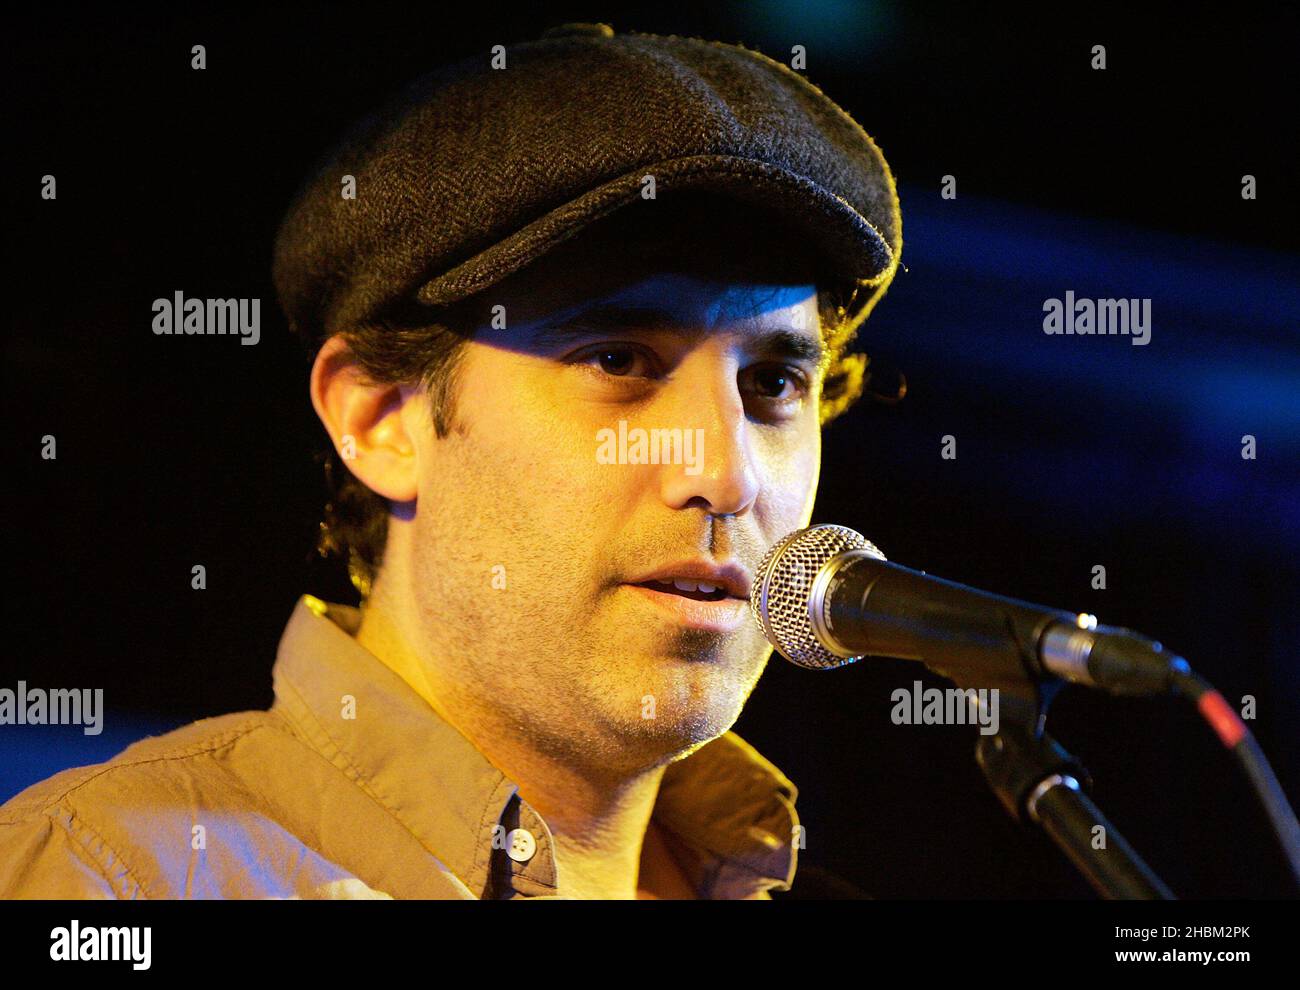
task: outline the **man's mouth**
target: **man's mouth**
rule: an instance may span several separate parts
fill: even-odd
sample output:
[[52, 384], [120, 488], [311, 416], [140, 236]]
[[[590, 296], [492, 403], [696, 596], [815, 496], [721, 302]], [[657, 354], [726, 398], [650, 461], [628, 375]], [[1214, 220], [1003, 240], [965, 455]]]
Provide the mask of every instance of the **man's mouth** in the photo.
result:
[[729, 597], [726, 589], [706, 582], [683, 579], [653, 580], [639, 582], [635, 585], [655, 591], [700, 601], [721, 601]]
[[[736, 567], [703, 565], [688, 561], [681, 569], [695, 568], [697, 575], [685, 576], [677, 572], [677, 566], [658, 569], [658, 576], [648, 577], [638, 582], [626, 582], [624, 586], [662, 617], [667, 619], [675, 626], [729, 635], [735, 633], [745, 625], [749, 616], [748, 600], [738, 595], [749, 588], [745, 574]], [[709, 571], [701, 575], [697, 571]]]

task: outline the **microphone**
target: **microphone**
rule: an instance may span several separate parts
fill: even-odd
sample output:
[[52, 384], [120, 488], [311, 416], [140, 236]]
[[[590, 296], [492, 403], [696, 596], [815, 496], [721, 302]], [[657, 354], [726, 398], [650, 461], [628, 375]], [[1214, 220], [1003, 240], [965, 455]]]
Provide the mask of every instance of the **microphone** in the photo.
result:
[[986, 684], [1021, 685], [1051, 681], [1054, 677], [1120, 694], [1162, 694], [1173, 690], [1173, 677], [1190, 672], [1186, 661], [1129, 629], [1098, 625], [1095, 616], [1052, 609], [992, 594], [891, 563], [874, 545], [854, 530], [834, 525], [818, 525], [788, 534], [767, 552], [756, 574], [750, 599], [751, 613], [766, 639], [791, 663], [813, 669], [831, 669], [870, 655], [923, 661], [937, 673], [959, 683], [974, 677]]

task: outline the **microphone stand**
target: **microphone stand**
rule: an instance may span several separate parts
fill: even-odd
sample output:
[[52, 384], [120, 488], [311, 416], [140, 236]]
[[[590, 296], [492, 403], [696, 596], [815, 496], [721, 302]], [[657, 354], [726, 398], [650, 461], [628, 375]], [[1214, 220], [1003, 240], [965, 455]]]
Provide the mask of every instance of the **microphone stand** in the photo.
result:
[[1000, 715], [998, 732], [978, 739], [975, 757], [994, 792], [1016, 821], [1040, 826], [1103, 897], [1110, 899], [1175, 899], [1174, 895], [1099, 810], [1085, 792], [1092, 779], [1081, 763], [1044, 732], [1048, 706], [1066, 682], [1058, 677], [1035, 671], [1035, 651], [1027, 644], [1036, 642], [1039, 630], [1028, 629], [1010, 638], [1018, 645], [1003, 652], [997, 664], [984, 666], [978, 674], [928, 659], [924, 661], [932, 671], [956, 683], [961, 689], [998, 688]]
[[1175, 899], [1172, 893], [1105, 817], [1082, 789], [1092, 784], [1086, 769], [1040, 728], [1013, 718], [992, 735], [981, 737], [976, 747], [976, 759], [995, 793], [1016, 821], [1039, 824], [1102, 896], [1111, 899]]
[[1103, 897], [1111, 899], [1175, 899], [1173, 893], [1147, 865], [1084, 792], [1092, 780], [1083, 765], [1044, 731], [1048, 706], [1066, 682], [1058, 677], [1034, 672], [1034, 652], [1026, 643], [1037, 642], [1037, 629], [1010, 637], [1018, 646], [1005, 650], [997, 664], [983, 667], [978, 674], [928, 659], [923, 662], [934, 672], [956, 683], [961, 689], [997, 688], [1000, 708], [999, 732], [978, 739], [975, 757], [993, 790], [1015, 821], [1040, 826]]

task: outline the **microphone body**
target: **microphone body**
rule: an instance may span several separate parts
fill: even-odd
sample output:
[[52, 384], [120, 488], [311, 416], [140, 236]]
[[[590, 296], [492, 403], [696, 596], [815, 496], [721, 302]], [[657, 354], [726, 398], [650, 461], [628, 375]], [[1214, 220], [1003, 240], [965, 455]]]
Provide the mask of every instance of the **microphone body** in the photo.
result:
[[989, 593], [888, 562], [862, 535], [843, 527], [822, 525], [791, 533], [771, 549], [760, 566], [751, 600], [752, 614], [766, 637], [790, 661], [819, 670], [871, 655], [923, 661], [939, 674], [960, 683], [1020, 690], [1062, 679], [1122, 694], [1150, 694], [1171, 691], [1174, 674], [1188, 671], [1187, 663], [1155, 642], [1126, 629], [1098, 625], [1094, 616], [1049, 608]]
[[848, 551], [827, 562], [814, 584], [809, 606], [811, 624], [820, 641], [832, 652], [846, 658], [868, 655], [924, 661], [946, 677], [956, 670], [979, 671], [993, 687], [995, 683], [1035, 678], [1040, 672], [1031, 664], [1046, 628], [1052, 624], [1074, 624], [1076, 616], [983, 592], [895, 564], [862, 551]]

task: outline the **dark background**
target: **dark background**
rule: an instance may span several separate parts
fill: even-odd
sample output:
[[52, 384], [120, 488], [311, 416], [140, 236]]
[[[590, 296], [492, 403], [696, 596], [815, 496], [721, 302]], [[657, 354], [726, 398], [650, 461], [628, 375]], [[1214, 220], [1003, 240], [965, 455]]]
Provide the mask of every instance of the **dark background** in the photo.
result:
[[[1210, 16], [1170, 7], [1135, 22], [1128, 13], [995, 13], [980, 6], [761, 2], [676, 11], [666, 5], [530, 4], [526, 8], [354, 5], [172, 12], [51, 6], [8, 22], [9, 304], [3, 366], [5, 633], [0, 685], [104, 687], [107, 730], [0, 728], [0, 800], [58, 769], [105, 760], [135, 738], [202, 716], [269, 705], [274, 648], [298, 594], [354, 602], [342, 571], [311, 553], [324, 485], [312, 458], [323, 437], [306, 397], [307, 367], [276, 306], [269, 276], [272, 235], [299, 180], [345, 125], [397, 87], [442, 61], [535, 37], [547, 26], [575, 19], [743, 43], [787, 62], [792, 44], [807, 46], [807, 77], [848, 110], [880, 144], [901, 185], [905, 267], [863, 331], [864, 349], [905, 373], [911, 390], [899, 407], [861, 405], [828, 429], [817, 521], [853, 525], [900, 563], [1016, 597], [1094, 613], [1165, 641], [1236, 703], [1257, 698], [1256, 733], [1292, 800], [1300, 796], [1300, 622], [1300, 301], [1295, 229], [1295, 16], [1236, 8]], [[808, 845], [799, 858], [880, 897], [1092, 897], [1091, 890], [1045, 839], [1011, 822], [973, 762], [973, 728], [891, 725], [889, 692], [914, 680], [945, 686], [917, 664], [875, 660], [815, 675], [775, 658], [735, 729], [796, 782]], [[1070, 689], [1055, 704], [1048, 728], [1093, 771], [1096, 801], [1180, 896], [1284, 895], [1284, 864], [1239, 771], [1192, 712], [1172, 701], [1118, 700]], [[262, 342], [154, 336], [150, 303], [179, 289], [191, 296], [262, 298]], [[1122, 337], [1047, 337], [1041, 330], [1043, 300], [1073, 289], [1078, 296], [1152, 298], [1152, 342], [1138, 348]], [[191, 44], [207, 45], [207, 71], [190, 70]], [[57, 175], [58, 200], [39, 199], [44, 173]], [[190, 590], [192, 564], [207, 566], [207, 591]], [[1090, 70], [1090, 47], [1107, 45], [1107, 70]], [[42, 435], [57, 436], [58, 460], [40, 460]], [[1240, 199], [1244, 173], [1258, 178], [1258, 201]], [[957, 437], [957, 460], [939, 458], [943, 434]], [[1107, 566], [1108, 589], [1091, 589], [1092, 565]], [[945, 174], [957, 176], [957, 200], [938, 197]], [[1257, 437], [1257, 460], [1240, 457], [1242, 435]]]

